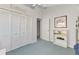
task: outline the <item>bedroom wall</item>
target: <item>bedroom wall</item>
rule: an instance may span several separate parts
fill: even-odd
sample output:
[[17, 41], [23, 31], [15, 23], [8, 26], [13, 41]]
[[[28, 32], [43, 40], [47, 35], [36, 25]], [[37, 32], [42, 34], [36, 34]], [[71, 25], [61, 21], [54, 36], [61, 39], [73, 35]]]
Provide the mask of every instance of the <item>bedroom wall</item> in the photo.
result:
[[[0, 23], [1, 21], [0, 26], [0, 33], [1, 31], [0, 36], [0, 49], [6, 48], [7, 50], [8, 51], [9, 51], [22, 46], [28, 44], [33, 43], [37, 41], [37, 18], [41, 17], [41, 12], [38, 12], [41, 10], [37, 8], [38, 9], [34, 9], [30, 8], [27, 6], [19, 4], [18, 5], [16, 4], [11, 5], [9, 4], [0, 4]], [[25, 29], [24, 27], [25, 25]]]
[[[77, 17], [79, 16], [79, 6], [78, 5], [56, 5], [56, 6], [51, 7], [44, 10], [43, 10], [43, 16], [42, 19], [44, 20], [42, 21], [42, 27], [41, 27], [41, 37], [42, 39], [47, 40], [53, 42], [54, 39], [54, 37], [53, 37], [53, 31], [55, 28], [54, 28], [54, 17], [58, 17], [58, 16], [64, 16], [64, 15], [67, 15], [67, 30], [68, 30], [68, 36], [69, 36], [69, 39], [68, 39], [68, 45], [69, 47], [73, 48], [74, 45], [76, 43], [76, 31], [75, 30], [76, 30], [75, 24], [76, 24]], [[48, 21], [49, 21], [50, 18], [50, 24], [49, 23]], [[50, 29], [49, 29], [49, 25], [50, 25]], [[50, 36], [49, 36], [49, 33], [50, 33]], [[65, 30], [65, 29], [63, 28]], [[50, 37], [48, 38], [48, 37]], [[45, 26], [46, 25], [46, 26]], [[50, 38], [50, 39], [49, 39]]]

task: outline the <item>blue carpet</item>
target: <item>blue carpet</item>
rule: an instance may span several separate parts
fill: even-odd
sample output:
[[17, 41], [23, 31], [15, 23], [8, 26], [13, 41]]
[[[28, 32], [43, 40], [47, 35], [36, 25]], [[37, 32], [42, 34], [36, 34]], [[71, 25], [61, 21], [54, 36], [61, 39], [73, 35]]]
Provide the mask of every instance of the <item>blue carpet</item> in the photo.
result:
[[51, 42], [46, 41], [39, 39], [36, 43], [30, 44], [24, 46], [11, 51], [7, 52], [7, 55], [74, 55], [74, 50], [71, 48], [65, 48], [55, 45]]

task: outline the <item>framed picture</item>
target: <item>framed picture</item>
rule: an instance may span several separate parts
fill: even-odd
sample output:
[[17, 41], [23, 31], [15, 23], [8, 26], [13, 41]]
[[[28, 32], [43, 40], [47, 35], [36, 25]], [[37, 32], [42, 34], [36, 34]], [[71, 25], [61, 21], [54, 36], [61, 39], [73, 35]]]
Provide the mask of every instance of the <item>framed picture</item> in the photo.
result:
[[59, 17], [55, 17], [54, 20], [54, 27], [57, 28], [67, 28], [67, 16], [61, 16]]

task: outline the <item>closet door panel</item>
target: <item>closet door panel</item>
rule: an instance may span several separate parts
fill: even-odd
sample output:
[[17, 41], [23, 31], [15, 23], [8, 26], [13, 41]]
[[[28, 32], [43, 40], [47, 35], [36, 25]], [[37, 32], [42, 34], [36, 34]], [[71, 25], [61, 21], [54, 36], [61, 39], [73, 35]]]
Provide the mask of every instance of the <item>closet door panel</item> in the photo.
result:
[[21, 46], [19, 46], [20, 38], [19, 40], [19, 35], [15, 34], [17, 35], [13, 35], [12, 38], [12, 50], [17, 48]]
[[11, 31], [11, 35], [12, 33], [11, 38], [12, 36], [11, 45], [12, 49], [14, 49], [20, 47], [19, 42], [20, 44], [20, 17], [18, 13], [13, 13], [12, 11], [11, 16], [11, 28], [12, 26]]
[[11, 43], [10, 39], [10, 36], [8, 35], [3, 35], [1, 36], [0, 34], [0, 49], [6, 49], [6, 51], [10, 51], [11, 50], [10, 41]]
[[24, 15], [20, 15], [20, 32], [23, 33], [25, 32], [26, 28], [26, 20]]
[[11, 18], [12, 30], [12, 34], [20, 33], [19, 32], [19, 26], [20, 22], [19, 18], [20, 20], [19, 14], [15, 13], [13, 13], [11, 14]]
[[6, 48], [8, 52], [10, 49], [10, 12], [4, 10], [0, 10], [0, 49]]
[[5, 14], [0, 14], [0, 35], [9, 35], [10, 33], [10, 26], [9, 19], [9, 15]]
[[23, 43], [25, 44], [29, 43], [26, 41], [28, 40], [27, 37], [27, 19], [25, 15], [24, 18], [23, 22], [24, 20], [23, 25], [24, 26], [23, 29], [24, 27], [23, 32], [23, 39], [24, 39]]
[[28, 32], [27, 37], [28, 40], [26, 40], [30, 43], [32, 40], [32, 20], [30, 16], [28, 16], [27, 21], [27, 34]]
[[37, 41], [37, 20], [34, 16], [32, 19], [33, 19], [32, 22], [32, 38], [34, 42]]
[[25, 34], [26, 28], [26, 23], [24, 15], [15, 13], [13, 13], [12, 16], [12, 50], [20, 47], [28, 43], [24, 43], [26, 42]]
[[20, 38], [21, 42], [20, 43], [22, 46], [26, 44], [24, 43], [25, 41], [25, 29], [26, 31], [25, 24], [25, 16], [24, 15], [20, 15]]
[[23, 19], [21, 23], [21, 27], [22, 37], [23, 40], [22, 41], [24, 45], [28, 43], [27, 40], [27, 25], [26, 27], [27, 23], [27, 19], [26, 16], [23, 15]]

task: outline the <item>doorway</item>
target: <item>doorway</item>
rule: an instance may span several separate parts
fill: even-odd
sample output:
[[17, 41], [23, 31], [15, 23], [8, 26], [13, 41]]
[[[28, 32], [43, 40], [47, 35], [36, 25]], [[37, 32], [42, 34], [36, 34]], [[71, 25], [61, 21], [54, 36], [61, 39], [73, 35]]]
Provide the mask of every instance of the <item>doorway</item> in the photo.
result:
[[40, 20], [42, 19], [38, 18], [37, 19], [37, 39], [40, 39]]

